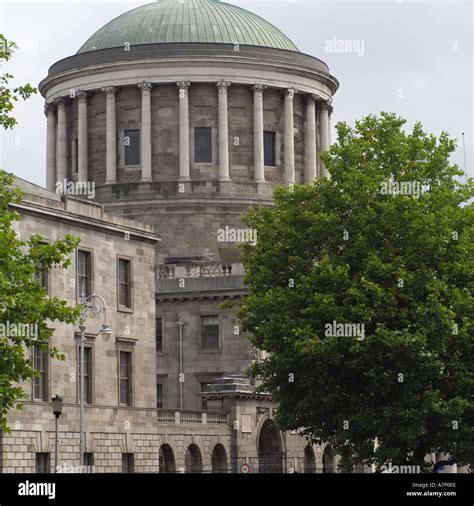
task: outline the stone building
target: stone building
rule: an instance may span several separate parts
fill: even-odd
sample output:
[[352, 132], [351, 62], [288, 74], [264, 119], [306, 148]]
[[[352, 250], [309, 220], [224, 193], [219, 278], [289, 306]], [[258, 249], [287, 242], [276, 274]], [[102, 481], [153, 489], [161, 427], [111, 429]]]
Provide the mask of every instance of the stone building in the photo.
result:
[[[87, 450], [98, 472], [132, 470], [147, 472], [187, 471], [317, 472], [334, 470], [334, 459], [318, 445], [309, 445], [299, 434], [277, 430], [272, 419], [276, 407], [269, 396], [256, 394], [254, 382], [245, 375], [249, 364], [259, 356], [239, 330], [234, 311], [221, 309], [222, 302], [239, 299], [245, 292], [239, 243], [256, 239], [243, 227], [241, 217], [253, 205], [272, 206], [272, 192], [277, 186], [311, 182], [327, 173], [317, 154], [329, 148], [333, 96], [339, 85], [323, 61], [303, 53], [277, 28], [246, 10], [215, 0], [159, 0], [120, 15], [91, 36], [76, 54], [54, 64], [39, 87], [46, 101], [47, 131], [47, 195], [28, 196], [27, 205], [41, 210], [25, 211], [22, 226], [54, 239], [67, 219], [70, 232], [83, 238], [82, 246], [94, 251], [94, 282], [112, 307], [111, 323], [117, 327], [115, 337], [105, 344], [91, 332], [93, 393], [86, 409]], [[50, 398], [35, 399], [33, 394], [22, 416], [12, 413], [13, 433], [3, 436], [2, 460], [3, 471], [33, 470], [35, 455], [52, 452], [52, 422]], [[69, 373], [77, 364], [73, 329], [57, 328], [54, 340], [76, 365], [51, 365], [51, 392], [64, 394], [67, 410], [61, 421], [61, 452], [65, 461], [79, 463], [77, 386], [69, 382]], [[133, 262], [133, 306], [115, 308], [118, 288], [116, 254]], [[122, 347], [134, 353], [131, 364], [133, 391], [131, 405], [122, 405], [117, 388], [117, 365]], [[71, 303], [77, 303], [75, 292], [66, 282], [76, 274], [69, 272], [58, 275], [51, 289]], [[85, 201], [53, 195], [64, 191], [66, 182], [80, 183], [75, 194]], [[93, 194], [81, 195], [80, 187], [93, 184]], [[133, 238], [129, 243], [119, 236], [127, 229]]]

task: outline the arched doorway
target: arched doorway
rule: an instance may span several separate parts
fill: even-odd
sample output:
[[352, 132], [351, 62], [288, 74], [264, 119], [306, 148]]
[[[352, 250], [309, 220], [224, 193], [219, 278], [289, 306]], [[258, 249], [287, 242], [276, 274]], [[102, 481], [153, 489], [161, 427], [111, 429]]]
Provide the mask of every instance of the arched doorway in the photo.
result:
[[212, 468], [213, 473], [228, 473], [227, 462], [227, 454], [223, 445], [217, 444], [214, 448], [212, 454], [211, 460]]
[[337, 469], [336, 458], [335, 454], [331, 446], [327, 445], [324, 450], [322, 459], [323, 467], [323, 473], [337, 473]]
[[159, 473], [172, 473], [176, 471], [175, 460], [174, 453], [171, 447], [167, 444], [163, 444], [159, 450]]
[[304, 472], [307, 473], [315, 473], [316, 469], [316, 463], [314, 451], [311, 445], [309, 444], [305, 447], [304, 454]]
[[275, 423], [271, 420], [266, 420], [262, 426], [260, 431], [258, 445], [259, 469], [259, 473], [282, 473], [282, 450], [280, 446], [279, 434]]
[[202, 473], [202, 458], [201, 453], [199, 449], [196, 444], [191, 444], [188, 448], [185, 457], [185, 467], [186, 473]]

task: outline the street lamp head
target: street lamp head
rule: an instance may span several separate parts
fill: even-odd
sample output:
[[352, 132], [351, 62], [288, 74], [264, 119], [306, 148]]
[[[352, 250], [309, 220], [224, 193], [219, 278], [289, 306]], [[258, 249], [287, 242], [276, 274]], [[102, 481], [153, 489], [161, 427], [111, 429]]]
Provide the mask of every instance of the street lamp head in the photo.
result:
[[105, 323], [102, 326], [100, 331], [99, 332], [105, 340], [108, 340], [113, 333], [114, 333], [110, 325], [109, 325]]
[[52, 398], [53, 408], [53, 414], [57, 417], [59, 417], [62, 413], [63, 398], [57, 394]]

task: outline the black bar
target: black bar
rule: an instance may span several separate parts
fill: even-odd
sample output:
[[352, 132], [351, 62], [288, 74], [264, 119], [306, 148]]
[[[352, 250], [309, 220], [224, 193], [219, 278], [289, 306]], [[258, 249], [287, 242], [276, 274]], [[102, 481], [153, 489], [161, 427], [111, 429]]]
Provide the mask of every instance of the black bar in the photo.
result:
[[[94, 505], [169, 506], [181, 505], [192, 506], [251, 506], [256, 505], [313, 506], [350, 506], [363, 505], [390, 506], [394, 505], [473, 506], [474, 479], [472, 474], [412, 474], [408, 475], [366, 474], [298, 474], [272, 475], [242, 474], [238, 475], [212, 474], [99, 474], [92, 475], [64, 474], [1, 474], [0, 479], [0, 506], [33, 505], [71, 505], [90, 506]], [[19, 485], [38, 484], [55, 484], [55, 497], [50, 499], [47, 490], [43, 488], [44, 496], [19, 495]], [[418, 492], [417, 496], [407, 496], [407, 492]], [[441, 494], [457, 494], [437, 496]]]

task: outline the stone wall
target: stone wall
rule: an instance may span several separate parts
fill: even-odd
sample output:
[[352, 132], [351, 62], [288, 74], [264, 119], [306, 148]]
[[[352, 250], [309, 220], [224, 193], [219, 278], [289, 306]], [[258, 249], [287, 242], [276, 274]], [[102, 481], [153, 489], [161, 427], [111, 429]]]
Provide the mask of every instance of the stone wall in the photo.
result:
[[[157, 372], [165, 386], [164, 408], [179, 408], [179, 330], [178, 321], [180, 317], [184, 321], [183, 330], [183, 371], [185, 375], [183, 385], [183, 403], [184, 409], [201, 409], [201, 383], [211, 382], [213, 378], [233, 374], [244, 374], [255, 355], [247, 338], [243, 335], [234, 335], [234, 327], [237, 323], [233, 311], [220, 309], [218, 305], [224, 301], [207, 300], [201, 299], [196, 300], [168, 301], [157, 301], [157, 317], [163, 318], [163, 353], [157, 356]], [[201, 346], [201, 316], [218, 314], [220, 323], [220, 351], [202, 351]]]

